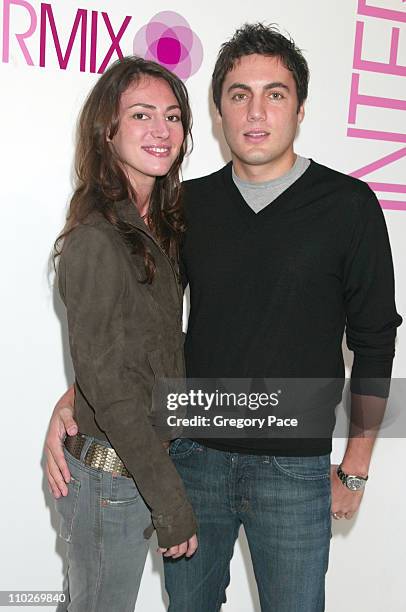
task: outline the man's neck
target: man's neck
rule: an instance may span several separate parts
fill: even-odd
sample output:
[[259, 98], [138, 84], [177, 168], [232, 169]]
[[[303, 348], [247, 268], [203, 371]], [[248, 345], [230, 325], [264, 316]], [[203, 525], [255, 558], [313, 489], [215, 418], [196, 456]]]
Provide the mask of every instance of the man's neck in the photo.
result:
[[282, 160], [277, 160], [261, 165], [247, 164], [236, 157], [232, 155], [233, 169], [238, 178], [244, 181], [252, 183], [261, 183], [270, 181], [279, 178], [291, 170], [297, 158], [297, 156], [292, 150], [291, 155], [287, 156]]

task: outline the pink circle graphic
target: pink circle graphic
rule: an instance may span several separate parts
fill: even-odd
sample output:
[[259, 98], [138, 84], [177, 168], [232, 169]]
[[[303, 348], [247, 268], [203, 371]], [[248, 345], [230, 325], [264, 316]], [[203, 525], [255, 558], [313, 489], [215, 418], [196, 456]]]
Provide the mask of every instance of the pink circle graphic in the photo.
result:
[[156, 50], [158, 61], [167, 64], [172, 64], [174, 65], [178, 64], [181, 57], [181, 50], [182, 50], [180, 42], [177, 39], [169, 37], [163, 37], [158, 40], [157, 48]]
[[155, 15], [149, 23], [144, 26], [136, 33], [133, 43], [133, 53], [145, 59], [156, 61], [173, 72], [184, 81], [198, 71], [202, 63], [203, 57], [203, 49], [200, 39], [191, 29], [185, 18], [173, 11], [164, 11]]

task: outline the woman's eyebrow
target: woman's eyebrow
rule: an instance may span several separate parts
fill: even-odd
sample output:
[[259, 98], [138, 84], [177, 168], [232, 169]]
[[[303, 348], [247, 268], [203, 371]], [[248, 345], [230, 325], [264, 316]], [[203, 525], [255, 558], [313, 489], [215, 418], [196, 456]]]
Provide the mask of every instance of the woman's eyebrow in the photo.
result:
[[[152, 110], [156, 110], [157, 107], [153, 105], [145, 103], [140, 102], [136, 102], [129, 106], [128, 109], [129, 109], [135, 106], [140, 106], [144, 108]], [[171, 105], [167, 107], [166, 110], [167, 111], [175, 109], [180, 109], [179, 105]]]

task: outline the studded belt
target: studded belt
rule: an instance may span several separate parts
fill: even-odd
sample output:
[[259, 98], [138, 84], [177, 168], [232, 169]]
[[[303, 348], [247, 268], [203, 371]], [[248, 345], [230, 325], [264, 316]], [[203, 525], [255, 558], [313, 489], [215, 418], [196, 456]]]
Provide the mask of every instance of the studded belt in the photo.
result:
[[[126, 477], [131, 478], [130, 474], [117, 454], [112, 447], [107, 447], [93, 440], [84, 457], [83, 461], [86, 466], [98, 469]], [[79, 433], [73, 436], [66, 436], [64, 443], [65, 447], [72, 456], [80, 460], [83, 448], [88, 436]]]

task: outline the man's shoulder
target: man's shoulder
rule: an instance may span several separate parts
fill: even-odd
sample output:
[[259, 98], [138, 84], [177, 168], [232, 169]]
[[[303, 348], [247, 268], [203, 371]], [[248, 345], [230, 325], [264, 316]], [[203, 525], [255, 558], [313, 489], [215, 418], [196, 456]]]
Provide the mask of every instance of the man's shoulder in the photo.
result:
[[314, 171], [312, 185], [309, 192], [309, 197], [318, 202], [323, 201], [341, 218], [343, 215], [353, 221], [360, 217], [370, 216], [377, 217], [382, 216], [382, 211], [378, 200], [374, 192], [367, 183], [360, 179], [323, 165], [313, 162]]
[[373, 192], [367, 183], [353, 176], [344, 173], [332, 168], [311, 160], [315, 168], [316, 179], [322, 183], [328, 184], [333, 186], [337, 192], [344, 191], [362, 197], [360, 198], [370, 197], [373, 193]]
[[183, 181], [182, 186], [187, 200], [189, 196], [198, 197], [205, 197], [208, 193], [212, 193], [212, 189], [221, 187], [224, 183], [225, 174], [227, 173], [229, 164], [228, 164], [211, 173], [203, 176]]

